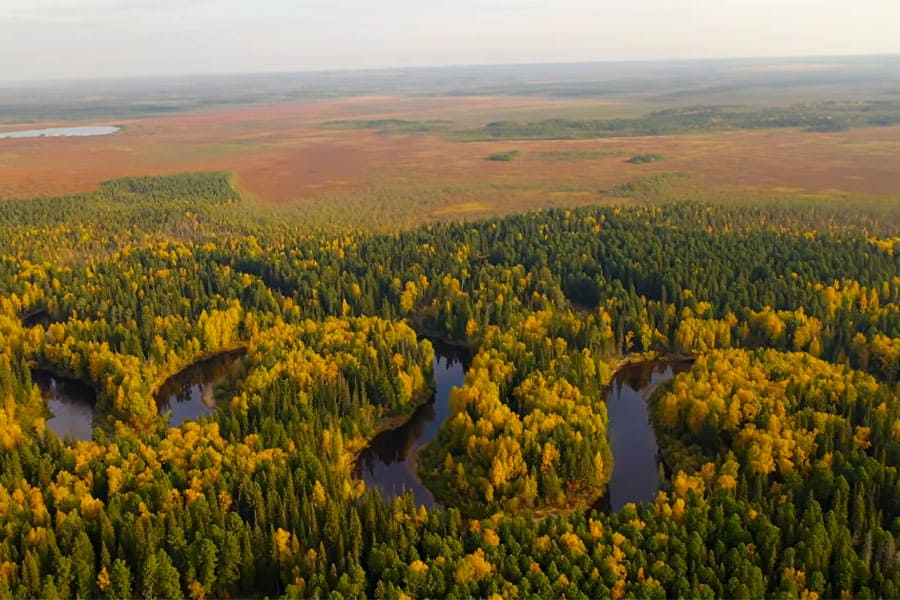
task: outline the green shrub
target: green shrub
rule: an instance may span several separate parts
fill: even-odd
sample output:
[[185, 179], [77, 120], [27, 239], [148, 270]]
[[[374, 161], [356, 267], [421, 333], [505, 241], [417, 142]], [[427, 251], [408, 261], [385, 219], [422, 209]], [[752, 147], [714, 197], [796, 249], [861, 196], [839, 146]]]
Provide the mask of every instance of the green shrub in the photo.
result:
[[640, 153], [631, 157], [627, 162], [633, 164], [641, 164], [657, 162], [665, 160], [664, 156], [660, 154], [648, 153]]
[[503, 161], [508, 162], [513, 160], [519, 156], [519, 150], [511, 150], [513, 151], [499, 152], [493, 153], [488, 155], [487, 159], [493, 161]]

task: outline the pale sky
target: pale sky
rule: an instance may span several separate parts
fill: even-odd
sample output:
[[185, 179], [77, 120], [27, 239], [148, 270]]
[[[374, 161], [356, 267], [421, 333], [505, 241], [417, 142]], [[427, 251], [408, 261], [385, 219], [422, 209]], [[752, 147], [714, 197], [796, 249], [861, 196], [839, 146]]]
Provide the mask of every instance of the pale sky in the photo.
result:
[[900, 0], [295, 0], [0, 0], [0, 80], [369, 68], [412, 66], [745, 57], [900, 53]]

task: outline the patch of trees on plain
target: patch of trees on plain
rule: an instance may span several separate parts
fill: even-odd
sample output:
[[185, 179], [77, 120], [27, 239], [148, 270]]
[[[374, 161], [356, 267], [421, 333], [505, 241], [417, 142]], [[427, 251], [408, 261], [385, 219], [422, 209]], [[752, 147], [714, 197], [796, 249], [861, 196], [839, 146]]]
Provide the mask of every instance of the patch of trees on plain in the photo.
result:
[[665, 156], [660, 154], [652, 153], [640, 153], [632, 156], [627, 162], [633, 164], [645, 164], [649, 163], [658, 162], [665, 160]]
[[632, 118], [592, 119], [562, 119], [558, 118], [526, 123], [510, 121], [497, 121], [488, 123], [480, 128], [456, 132], [455, 136], [461, 139], [506, 140], [551, 139], [574, 139], [652, 136], [728, 130], [786, 128], [797, 128], [813, 132], [831, 132], [860, 127], [881, 127], [900, 123], [900, 101], [844, 102], [832, 101], [779, 107], [755, 108], [724, 106], [700, 106], [663, 110]]
[[515, 160], [520, 154], [518, 150], [512, 150], [510, 151], [496, 152], [488, 155], [487, 159], [491, 161], [509, 162]]

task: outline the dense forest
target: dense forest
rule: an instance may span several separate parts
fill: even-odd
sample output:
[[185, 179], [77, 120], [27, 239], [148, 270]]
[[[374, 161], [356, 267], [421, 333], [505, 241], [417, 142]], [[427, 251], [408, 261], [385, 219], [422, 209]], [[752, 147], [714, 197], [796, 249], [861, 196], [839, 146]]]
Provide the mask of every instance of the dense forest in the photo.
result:
[[[897, 597], [900, 589], [900, 211], [890, 200], [880, 205], [708, 204], [686, 201], [560, 210], [383, 233], [316, 231], [288, 209], [265, 211], [236, 195], [223, 173], [115, 180], [86, 195], [0, 203], [0, 598], [411, 597]], [[599, 511], [615, 459], [608, 442], [605, 391], [620, 363], [674, 354], [694, 357], [693, 366], [651, 394], [648, 405], [668, 470], [655, 501]], [[474, 355], [463, 385], [451, 394], [451, 414], [419, 459], [419, 474], [446, 508], [425, 509], [409, 495], [386, 499], [352, 476], [353, 459], [378, 431], [412, 413], [433, 388], [432, 345], [425, 336], [467, 346]], [[167, 379], [201, 360], [239, 349], [247, 353], [233, 379], [217, 389], [219, 408], [208, 416], [168, 428], [156, 394]], [[34, 379], [39, 370], [82, 382], [96, 390], [93, 440], [59, 439], [47, 425], [47, 403]]]

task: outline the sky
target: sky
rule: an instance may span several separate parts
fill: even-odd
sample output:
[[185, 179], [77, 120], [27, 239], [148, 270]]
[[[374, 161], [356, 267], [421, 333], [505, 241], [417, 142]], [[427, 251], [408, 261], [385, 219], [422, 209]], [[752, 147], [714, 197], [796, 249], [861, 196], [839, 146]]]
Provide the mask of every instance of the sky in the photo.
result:
[[900, 0], [448, 0], [0, 0], [0, 81], [152, 75], [379, 68], [413, 66], [563, 62], [900, 53]]

